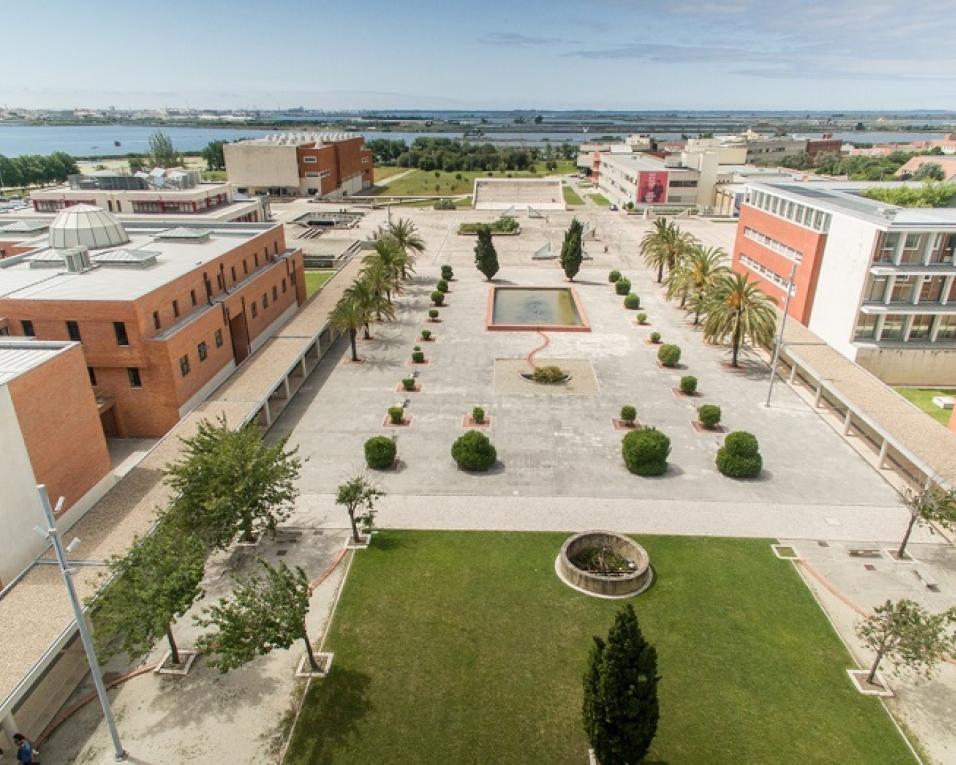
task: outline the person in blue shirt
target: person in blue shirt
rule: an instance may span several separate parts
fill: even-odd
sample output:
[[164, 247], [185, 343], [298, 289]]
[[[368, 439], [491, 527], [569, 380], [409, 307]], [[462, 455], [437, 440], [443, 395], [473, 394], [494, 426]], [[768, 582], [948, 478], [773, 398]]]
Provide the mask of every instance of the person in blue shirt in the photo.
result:
[[25, 738], [21, 733], [16, 733], [13, 738], [14, 742], [18, 747], [16, 756], [17, 762], [26, 765], [34, 763], [34, 757], [35, 753], [32, 743]]

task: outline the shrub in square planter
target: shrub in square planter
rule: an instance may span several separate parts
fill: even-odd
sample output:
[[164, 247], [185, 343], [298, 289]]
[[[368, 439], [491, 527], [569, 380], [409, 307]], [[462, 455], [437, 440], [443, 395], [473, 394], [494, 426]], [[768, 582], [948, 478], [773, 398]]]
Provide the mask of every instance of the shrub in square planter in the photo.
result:
[[682, 376], [680, 382], [680, 391], [686, 395], [694, 395], [697, 390], [698, 381], [696, 377], [688, 375], [686, 376]]
[[472, 421], [476, 424], [483, 424], [485, 420], [485, 412], [482, 407], [474, 406], [471, 413]]
[[439, 316], [439, 312], [437, 308], [429, 309], [428, 314], [429, 318], [433, 321], [437, 320]]
[[762, 471], [762, 458], [759, 452], [759, 445], [756, 437], [745, 431], [736, 431], [731, 433], [725, 438], [723, 446], [718, 450], [715, 461], [719, 471], [726, 476], [734, 478], [749, 478], [756, 477]]
[[719, 406], [711, 404], [704, 404], [697, 409], [699, 423], [708, 429], [714, 429], [719, 425], [721, 418], [721, 410]]
[[425, 362], [425, 355], [423, 351], [419, 350], [414, 350], [411, 355], [412, 362], [417, 364], [421, 364]]
[[391, 424], [398, 425], [402, 424], [404, 417], [404, 411], [403, 407], [395, 406], [397, 407], [390, 407], [387, 411]]
[[443, 278], [437, 282], [436, 286], [436, 290], [443, 293], [447, 293], [449, 289], [448, 283]]
[[365, 458], [369, 468], [381, 470], [390, 468], [393, 464], [396, 456], [397, 448], [395, 442], [391, 439], [384, 436], [374, 436], [366, 441], [364, 447]]
[[461, 469], [480, 472], [486, 471], [493, 466], [496, 460], [496, 449], [486, 435], [476, 430], [470, 430], [454, 441], [451, 450], [451, 455]]
[[402, 379], [402, 385], [405, 391], [414, 391], [416, 386], [416, 382], [415, 378], [411, 377], [407, 377]]
[[436, 290], [431, 293], [431, 299], [435, 306], [439, 306], [443, 305], [444, 301], [444, 292]]
[[680, 360], [681, 352], [680, 347], [672, 344], [663, 344], [659, 350], [657, 355], [660, 362], [663, 366], [671, 368], [676, 366]]
[[624, 303], [624, 307], [629, 310], [637, 310], [640, 306], [640, 300], [639, 296], [633, 293], [630, 293], [625, 296]]
[[441, 266], [441, 278], [446, 281], [450, 281], [454, 278], [453, 274], [453, 270], [452, 266], [446, 264]]
[[650, 334], [649, 338], [652, 344], [657, 344], [661, 342], [661, 333], [655, 331]]
[[625, 424], [629, 426], [633, 426], [636, 419], [636, 408], [631, 405], [624, 405], [621, 409], [619, 419]]
[[670, 452], [670, 439], [664, 434], [652, 427], [645, 427], [638, 430], [633, 431], [624, 436], [622, 443], [622, 455], [628, 470], [632, 473], [643, 476], [661, 476], [667, 471], [667, 458]]
[[423, 341], [429, 341], [432, 336], [432, 332], [426, 328], [421, 331], [421, 337]]
[[612, 284], [618, 281], [621, 277], [620, 271], [616, 270], [610, 270], [608, 277], [608, 281]]
[[631, 282], [625, 277], [621, 277], [615, 284], [615, 291], [617, 295], [624, 296], [630, 293], [631, 287]]

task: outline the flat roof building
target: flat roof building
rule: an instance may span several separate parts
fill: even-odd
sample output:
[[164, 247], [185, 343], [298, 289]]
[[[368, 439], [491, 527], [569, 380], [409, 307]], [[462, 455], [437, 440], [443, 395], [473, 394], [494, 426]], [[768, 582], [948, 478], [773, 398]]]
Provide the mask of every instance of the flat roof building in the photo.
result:
[[733, 256], [733, 269], [757, 279], [764, 291], [783, 303], [792, 270], [794, 274], [789, 313], [849, 360], [855, 361], [889, 384], [951, 385], [956, 378], [956, 209], [905, 208], [866, 198], [860, 194], [866, 187], [893, 184], [819, 182], [811, 184], [791, 183], [750, 183], [741, 210]]
[[371, 152], [365, 148], [363, 137], [348, 134], [296, 133], [276, 133], [266, 137], [224, 144], [224, 153], [229, 180], [242, 192], [253, 194], [267, 194], [274, 197], [305, 196], [334, 198], [358, 193], [372, 186], [374, 180], [373, 157]]
[[592, 176], [604, 195], [613, 203], [621, 207], [648, 208], [688, 208], [698, 205], [698, 186], [701, 175], [698, 170], [671, 164], [656, 156], [646, 153], [630, 153], [600, 152], [595, 154], [592, 170]]
[[306, 298], [301, 251], [286, 246], [283, 226], [269, 223], [204, 223], [183, 227], [167, 220], [122, 222], [105, 210], [78, 204], [60, 212], [43, 235], [30, 239], [28, 251], [0, 260], [0, 334], [81, 343], [89, 380], [99, 400], [103, 430], [109, 437], [159, 437], [204, 398], [296, 311]]

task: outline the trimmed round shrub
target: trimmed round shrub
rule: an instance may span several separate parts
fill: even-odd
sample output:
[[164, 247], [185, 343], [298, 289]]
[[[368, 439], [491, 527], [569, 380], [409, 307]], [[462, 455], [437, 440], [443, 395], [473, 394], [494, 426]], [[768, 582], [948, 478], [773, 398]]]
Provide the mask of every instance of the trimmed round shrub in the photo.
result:
[[704, 404], [697, 409], [699, 422], [707, 429], [713, 429], [720, 423], [721, 417], [721, 410], [719, 406], [711, 404]]
[[631, 282], [625, 277], [621, 277], [615, 284], [615, 291], [617, 295], [624, 296], [630, 293], [631, 287]]
[[636, 408], [631, 405], [625, 405], [621, 407], [620, 416], [620, 420], [626, 423], [633, 423], [636, 418]]
[[404, 418], [404, 411], [403, 407], [395, 406], [397, 407], [391, 407], [387, 410], [391, 423], [397, 425], [401, 424]]
[[452, 266], [446, 264], [441, 266], [441, 278], [446, 281], [450, 281], [454, 278]]
[[421, 332], [421, 337], [423, 341], [428, 341], [431, 339], [432, 333], [429, 329], [422, 329]]
[[614, 283], [618, 281], [621, 277], [620, 271], [616, 270], [612, 270], [609, 272], [608, 279], [609, 283]]
[[650, 334], [650, 341], [655, 344], [660, 343], [661, 339], [661, 333], [655, 331]]
[[681, 354], [681, 350], [678, 346], [670, 344], [663, 344], [659, 350], [657, 356], [662, 365], [666, 367], [675, 367], [679, 362]]
[[472, 471], [487, 471], [495, 462], [497, 457], [495, 448], [486, 435], [476, 430], [470, 430], [458, 438], [451, 447], [451, 455], [461, 469]]
[[396, 456], [397, 450], [395, 442], [390, 438], [383, 436], [374, 436], [366, 441], [364, 445], [364, 451], [366, 462], [369, 468], [381, 470], [390, 468], [393, 464]]
[[482, 424], [485, 419], [485, 412], [483, 408], [478, 406], [473, 407], [471, 416], [474, 423], [478, 424]]
[[716, 464], [718, 469], [723, 475], [734, 478], [750, 478], [758, 476], [762, 468], [762, 460], [757, 439], [752, 434], [742, 431], [735, 431], [726, 437], [716, 456]]
[[555, 384], [563, 382], [566, 378], [567, 374], [557, 366], [551, 365], [537, 367], [534, 370], [532, 376], [534, 382], [545, 384]]
[[622, 443], [622, 455], [628, 470], [632, 473], [643, 476], [656, 476], [663, 475], [667, 469], [667, 458], [670, 452], [670, 439], [664, 434], [652, 427], [645, 427], [629, 433], [624, 436]]
[[413, 391], [416, 385], [416, 381], [414, 377], [407, 377], [402, 379], [402, 384], [403, 388], [407, 391]]
[[636, 317], [638, 323], [644, 325], [647, 321], [647, 314], [643, 312], [639, 312]]
[[437, 308], [433, 308], [428, 310], [428, 315], [431, 320], [436, 320], [439, 316], [439, 312]]
[[692, 395], [696, 393], [697, 389], [698, 381], [696, 377], [687, 375], [689, 376], [682, 376], [680, 382], [680, 388], [681, 392], [687, 395]]
[[633, 293], [630, 293], [625, 296], [624, 301], [624, 307], [629, 310], [637, 310], [640, 306], [640, 300], [639, 296]]
[[443, 278], [437, 282], [436, 286], [436, 290], [443, 293], [447, 293], [449, 290], [449, 286], [447, 282]]
[[419, 350], [413, 351], [411, 356], [413, 363], [422, 364], [425, 360], [425, 356], [424, 352]]
[[444, 301], [444, 292], [436, 290], [431, 293], [431, 299], [433, 303], [437, 306], [443, 305]]

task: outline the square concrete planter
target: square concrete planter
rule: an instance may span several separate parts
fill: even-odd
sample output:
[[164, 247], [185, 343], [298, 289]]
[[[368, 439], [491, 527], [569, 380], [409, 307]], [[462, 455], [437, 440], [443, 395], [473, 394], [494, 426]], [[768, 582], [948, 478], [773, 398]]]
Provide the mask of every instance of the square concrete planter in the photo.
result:
[[254, 550], [258, 548], [262, 538], [262, 534], [256, 535], [254, 540], [250, 541], [246, 541], [240, 540], [235, 543], [236, 548], [244, 550]]
[[412, 417], [404, 417], [400, 423], [393, 423], [390, 416], [387, 413], [383, 421], [383, 427], [406, 427], [410, 425], [412, 421]]
[[400, 393], [417, 393], [422, 391], [422, 386], [418, 383], [411, 389], [405, 388], [403, 384], [399, 383], [395, 390]]
[[322, 678], [327, 677], [331, 669], [334, 655], [332, 652], [316, 652], [314, 655], [316, 662], [320, 667], [320, 671], [316, 672], [310, 666], [307, 655], [302, 656], [297, 666], [295, 677], [300, 678]]
[[690, 423], [697, 432], [704, 434], [720, 434], [726, 432], [726, 428], [719, 424], [711, 428], [706, 427], [698, 420], [692, 420]]
[[[772, 544], [771, 549], [776, 557], [782, 560], [801, 560], [800, 555], [792, 545], [776, 544]], [[787, 554], [788, 550], [791, 554]]]
[[174, 665], [170, 663], [172, 652], [167, 651], [153, 673], [164, 675], [183, 676], [187, 675], [199, 653], [199, 650], [189, 649], [181, 649], [178, 651], [180, 658], [184, 662], [180, 665]]
[[361, 541], [357, 543], [353, 540], [351, 534], [348, 538], [346, 542], [345, 548], [349, 550], [367, 550], [370, 545], [372, 537], [376, 532], [372, 531], [360, 536]]
[[627, 431], [634, 430], [640, 427], [639, 421], [635, 419], [634, 421], [629, 423], [617, 418], [611, 418], [611, 423], [614, 429], [620, 431]]
[[481, 423], [476, 423], [471, 415], [465, 415], [462, 420], [462, 429], [471, 429], [475, 428], [482, 429], [486, 429], [491, 427], [492, 420], [492, 416], [486, 416]]
[[891, 697], [895, 695], [885, 681], [881, 673], [877, 670], [876, 679], [879, 684], [871, 686], [866, 684], [866, 679], [870, 670], [848, 669], [847, 673], [852, 683], [859, 693], [870, 696], [887, 697]]

